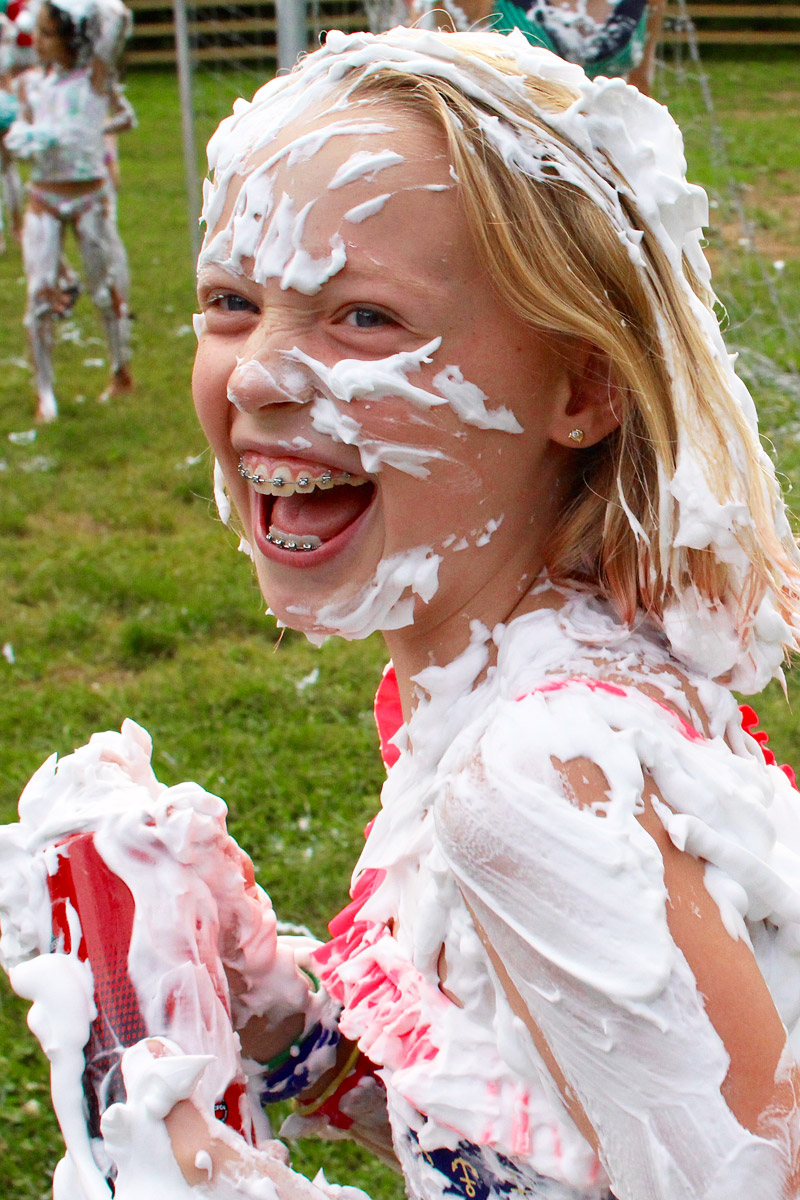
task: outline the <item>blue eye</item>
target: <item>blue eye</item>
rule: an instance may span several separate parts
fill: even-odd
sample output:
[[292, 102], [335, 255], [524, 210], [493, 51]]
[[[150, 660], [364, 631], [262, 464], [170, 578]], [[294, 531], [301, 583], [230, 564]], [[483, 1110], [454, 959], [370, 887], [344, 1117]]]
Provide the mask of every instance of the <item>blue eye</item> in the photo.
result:
[[224, 313], [231, 313], [258, 312], [257, 306], [241, 294], [228, 291], [219, 291], [209, 295], [205, 303], [208, 309], [215, 309]]
[[214, 298], [214, 302], [226, 311], [233, 312], [258, 312], [257, 306], [244, 297], [235, 293], [224, 293], [219, 296]]
[[392, 323], [390, 318], [379, 310], [365, 306], [351, 310], [345, 319], [349, 324], [361, 329], [369, 329], [382, 327]]

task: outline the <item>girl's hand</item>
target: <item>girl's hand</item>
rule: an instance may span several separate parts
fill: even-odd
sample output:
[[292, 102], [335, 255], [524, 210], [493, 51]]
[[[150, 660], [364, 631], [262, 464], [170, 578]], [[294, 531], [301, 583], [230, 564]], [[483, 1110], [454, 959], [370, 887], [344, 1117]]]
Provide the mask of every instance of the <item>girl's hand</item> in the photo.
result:
[[227, 832], [223, 812], [215, 810], [210, 799], [202, 812], [190, 785], [181, 785], [164, 792], [155, 811], [155, 825], [163, 846], [180, 863], [185, 863], [204, 886], [216, 909], [213, 951], [227, 978], [232, 1026], [237, 1032], [258, 1029], [259, 1033], [244, 1050], [246, 1055], [264, 1062], [293, 1041], [306, 1025], [312, 1003], [309, 978], [297, 967], [292, 946], [278, 936], [276, 917], [268, 896], [256, 882], [251, 859]]
[[[278, 1200], [329, 1200], [323, 1188], [290, 1169], [285, 1145], [269, 1139], [255, 1149], [205, 1110], [197, 1084], [208, 1061], [205, 1057], [184, 1055], [173, 1045], [161, 1039], [148, 1039], [126, 1051], [122, 1067], [127, 1093], [126, 1103], [112, 1106], [102, 1119], [104, 1143], [117, 1169], [115, 1200], [140, 1200], [151, 1191], [163, 1200], [194, 1200], [194, 1188], [203, 1184], [203, 1195], [224, 1200], [257, 1200], [265, 1195], [264, 1180], [272, 1181]], [[363, 1193], [353, 1188], [353, 1200], [365, 1200]]]
[[[52, 1063], [53, 1097], [67, 1147], [56, 1194], [62, 1200], [107, 1200], [111, 1166], [140, 1182], [126, 1192], [116, 1187], [117, 1200], [143, 1200], [146, 1186], [162, 1200], [183, 1196], [188, 1185], [174, 1158], [164, 1122], [174, 1105], [190, 1098], [207, 1123], [208, 1140], [249, 1162], [246, 1144], [233, 1129], [249, 1137], [259, 1122], [260, 1102], [248, 1104], [247, 1075], [236, 1030], [246, 1032], [245, 1055], [267, 1061], [319, 1023], [333, 1055], [337, 1008], [295, 963], [294, 948], [279, 938], [269, 897], [255, 883], [251, 862], [226, 831], [224, 802], [193, 783], [164, 787], [152, 773], [150, 738], [130, 721], [118, 733], [96, 734], [87, 745], [57, 763], [54, 755], [33, 777], [20, 802], [20, 823], [5, 827], [0, 843], [4, 965], [13, 973], [13, 986], [34, 1003], [37, 1029]], [[157, 1061], [139, 1037], [170, 1037], [174, 1049]], [[124, 1061], [131, 1083], [117, 1090], [118, 1052], [137, 1039]], [[108, 1138], [110, 1161], [103, 1163], [97, 1121]], [[314, 1054], [313, 1079], [326, 1070], [325, 1055]], [[213, 1118], [216, 1104], [224, 1105], [231, 1129]], [[66, 979], [74, 986], [73, 1009], [63, 1003]], [[109, 1104], [120, 1094], [128, 1096], [125, 1104]]]

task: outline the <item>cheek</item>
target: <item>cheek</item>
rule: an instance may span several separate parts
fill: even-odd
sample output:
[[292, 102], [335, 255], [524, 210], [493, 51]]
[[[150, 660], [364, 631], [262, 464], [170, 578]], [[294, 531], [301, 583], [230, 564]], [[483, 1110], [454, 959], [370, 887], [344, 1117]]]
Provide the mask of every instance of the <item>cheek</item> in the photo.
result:
[[250, 514], [248, 489], [237, 472], [238, 458], [232, 448], [230, 438], [230, 425], [233, 408], [227, 398], [227, 384], [235, 364], [235, 354], [220, 353], [218, 348], [204, 337], [198, 346], [192, 377], [192, 389], [195, 407], [201, 426], [213, 453], [224, 473], [227, 493], [233, 507], [238, 513], [245, 535], [250, 537]]
[[192, 390], [195, 407], [200, 423], [212, 447], [217, 450], [221, 448], [220, 444], [226, 437], [229, 425], [231, 405], [227, 398], [227, 386], [233, 366], [224, 360], [229, 356], [222, 356], [203, 338], [197, 349], [192, 377]]

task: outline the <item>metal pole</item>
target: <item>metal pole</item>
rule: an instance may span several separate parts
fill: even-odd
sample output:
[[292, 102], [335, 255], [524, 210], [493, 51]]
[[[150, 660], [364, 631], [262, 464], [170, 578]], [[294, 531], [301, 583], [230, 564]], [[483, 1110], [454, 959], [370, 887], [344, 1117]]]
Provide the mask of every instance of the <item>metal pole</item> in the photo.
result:
[[276, 0], [277, 29], [278, 33], [278, 70], [290, 70], [296, 63], [300, 55], [306, 53], [308, 48], [308, 25], [306, 0]]
[[188, 205], [189, 232], [193, 263], [196, 261], [200, 246], [200, 182], [198, 173], [193, 114], [192, 74], [185, 0], [173, 0], [173, 8], [183, 144], [185, 177]]
[[416, 22], [416, 26], [419, 28], [432, 30], [436, 28], [436, 21], [434, 15], [434, 9], [442, 7], [437, 0], [427, 0], [421, 5], [422, 13], [420, 17]]

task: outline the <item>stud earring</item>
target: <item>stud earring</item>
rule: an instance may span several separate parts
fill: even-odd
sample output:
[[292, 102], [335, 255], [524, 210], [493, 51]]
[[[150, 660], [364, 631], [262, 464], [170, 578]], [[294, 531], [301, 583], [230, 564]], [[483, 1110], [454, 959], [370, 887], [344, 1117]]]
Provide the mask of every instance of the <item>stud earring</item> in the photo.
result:
[[579, 428], [576, 428], [571, 431], [568, 436], [571, 441], [579, 445], [584, 440], [585, 434], [583, 430]]

